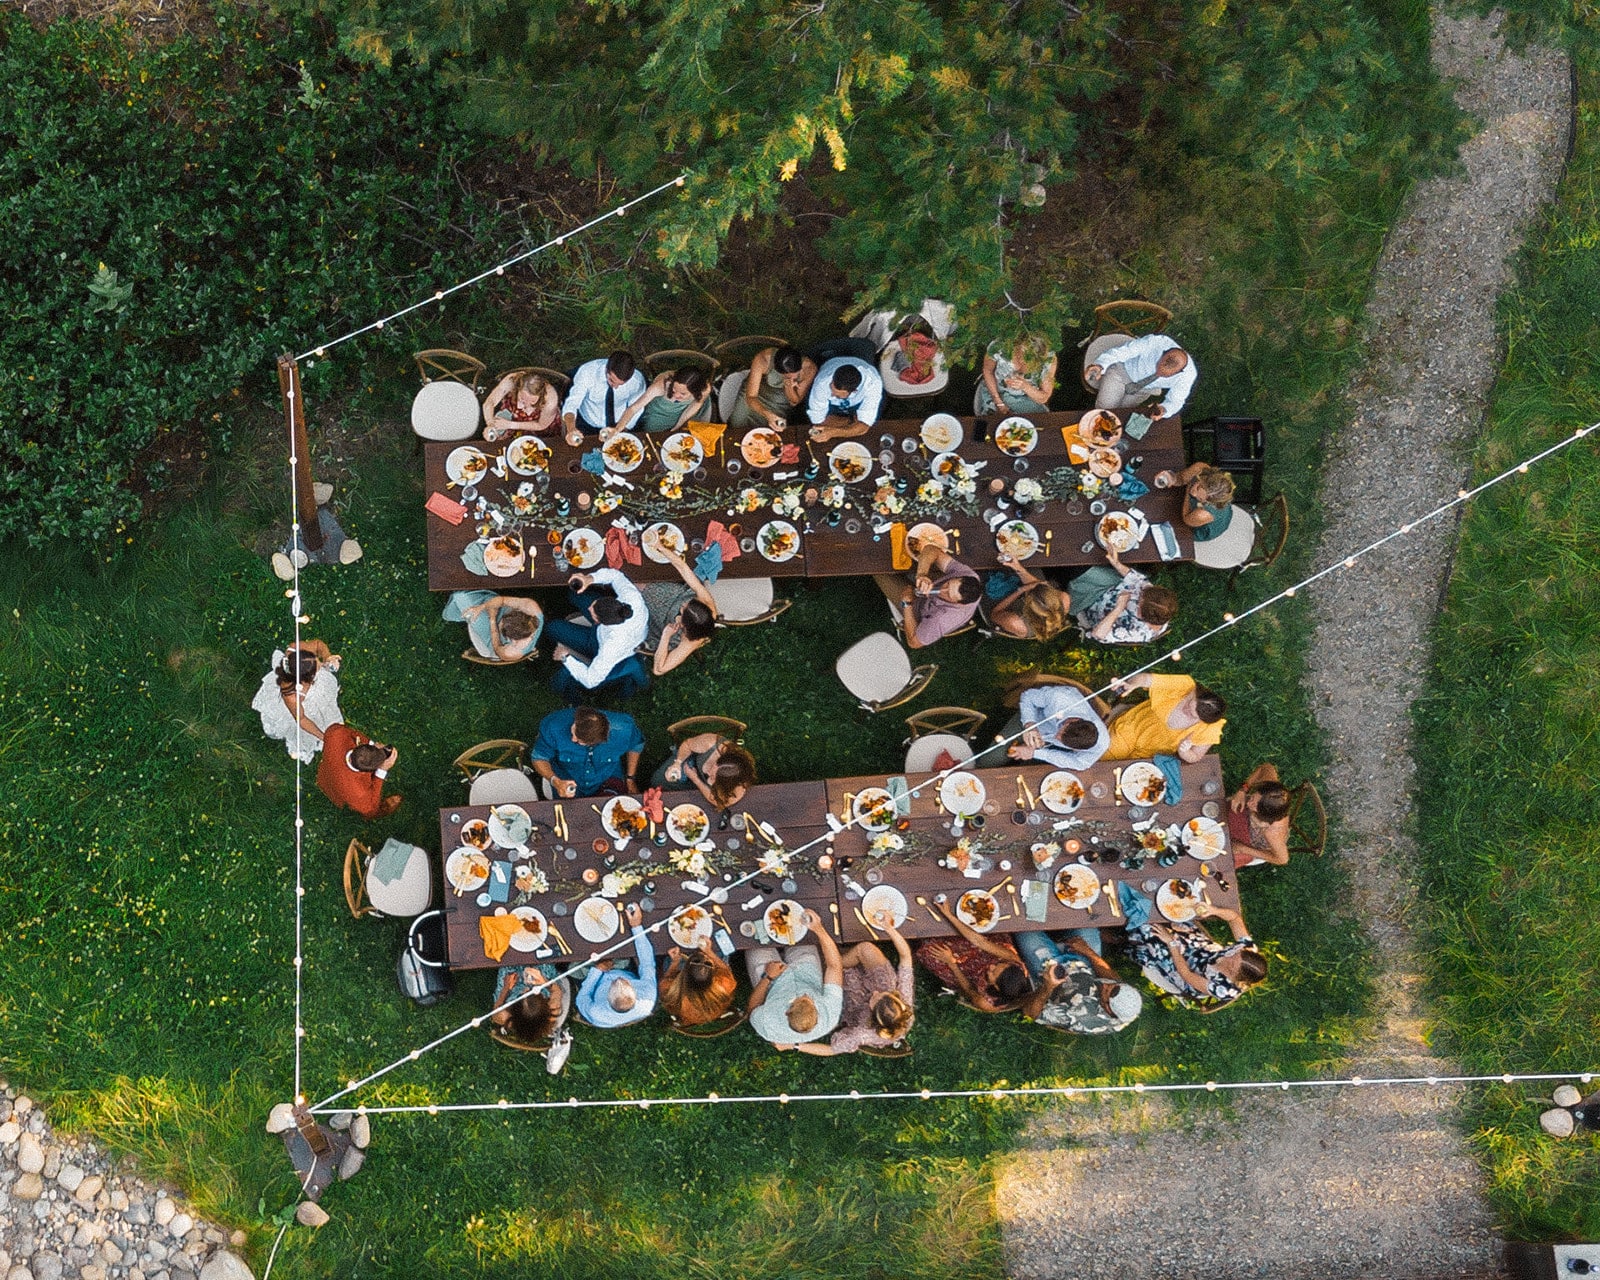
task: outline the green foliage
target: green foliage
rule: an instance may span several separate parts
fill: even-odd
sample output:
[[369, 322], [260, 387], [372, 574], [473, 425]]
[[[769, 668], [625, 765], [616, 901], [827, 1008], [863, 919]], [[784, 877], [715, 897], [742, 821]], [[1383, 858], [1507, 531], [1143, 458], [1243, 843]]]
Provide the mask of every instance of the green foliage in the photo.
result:
[[0, 303], [8, 320], [0, 337], [0, 538], [114, 540], [141, 513], [140, 491], [160, 487], [170, 455], [225, 445], [241, 382], [268, 372], [275, 354], [435, 283], [446, 269], [449, 224], [469, 220], [451, 170], [457, 140], [431, 77], [400, 71], [378, 75], [341, 62], [305, 28], [253, 22], [251, 14], [218, 9], [215, 29], [159, 47], [140, 47], [98, 24], [61, 22], [39, 30], [15, 8], [0, 14], [0, 75], [9, 88], [0, 103]]
[[[1600, 603], [1600, 560], [1593, 534], [1600, 521], [1600, 460], [1591, 436], [1471, 503], [1445, 609], [1434, 636], [1436, 670], [1418, 715], [1420, 833], [1426, 861], [1431, 973], [1446, 1045], [1471, 1072], [1597, 1070], [1600, 1011], [1593, 938], [1600, 909], [1600, 790], [1600, 713], [1594, 696], [1600, 653], [1595, 619]], [[1600, 293], [1600, 109], [1593, 49], [1579, 45], [1580, 90], [1576, 149], [1547, 228], [1532, 242], [1516, 285], [1501, 307], [1509, 353], [1475, 465], [1480, 478], [1498, 472], [1600, 417], [1600, 382], [1592, 358], [1600, 337], [1593, 301]], [[1550, 1139], [1537, 1126], [1541, 1088], [1490, 1090], [1472, 1106], [1475, 1140], [1489, 1172], [1490, 1195], [1511, 1239], [1595, 1239], [1600, 1231], [1600, 1138]]]

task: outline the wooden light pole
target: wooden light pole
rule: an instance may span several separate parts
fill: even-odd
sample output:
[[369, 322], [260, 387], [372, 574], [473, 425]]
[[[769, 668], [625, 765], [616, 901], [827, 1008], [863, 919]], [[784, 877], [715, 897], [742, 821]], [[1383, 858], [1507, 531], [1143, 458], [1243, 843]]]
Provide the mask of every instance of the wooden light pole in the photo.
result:
[[289, 437], [290, 456], [293, 467], [297, 517], [300, 527], [300, 540], [307, 550], [320, 551], [324, 540], [315, 496], [298, 367], [295, 359], [289, 352], [278, 356], [278, 373]]

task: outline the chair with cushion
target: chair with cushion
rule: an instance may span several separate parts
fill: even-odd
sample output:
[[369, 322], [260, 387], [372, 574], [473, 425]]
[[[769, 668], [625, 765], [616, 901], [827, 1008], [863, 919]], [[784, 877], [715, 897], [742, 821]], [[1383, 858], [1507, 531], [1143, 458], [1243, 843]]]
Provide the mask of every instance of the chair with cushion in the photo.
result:
[[774, 581], [770, 578], [729, 578], [724, 576], [708, 586], [717, 608], [719, 626], [750, 626], [773, 621], [791, 606], [792, 600], [788, 598], [775, 599]]
[[352, 915], [357, 918], [368, 915], [401, 918], [415, 917], [427, 909], [431, 903], [433, 880], [428, 853], [420, 847], [395, 840], [389, 841], [376, 857], [372, 855], [369, 848], [359, 840], [353, 839], [348, 846], [343, 871], [345, 896]]
[[497, 666], [506, 666], [515, 665], [524, 661], [533, 656], [535, 651], [531, 648], [510, 659], [504, 659], [479, 653], [475, 648], [469, 647], [462, 652], [462, 658], [468, 662], [480, 665]]
[[1239, 575], [1252, 569], [1268, 567], [1282, 554], [1289, 532], [1289, 516], [1286, 495], [1279, 493], [1267, 503], [1251, 514], [1256, 530], [1250, 556], [1234, 569], [1229, 582], [1230, 589], [1236, 583]]
[[1044, 686], [1067, 686], [1075, 689], [1085, 696], [1094, 712], [1106, 722], [1115, 712], [1103, 698], [1097, 695], [1086, 685], [1078, 680], [1052, 673], [1036, 673], [1030, 672], [1014, 678], [1006, 687], [1002, 694], [1002, 703], [1012, 709], [1018, 708], [1021, 694], [1028, 689]]
[[1221, 534], [1208, 540], [1197, 540], [1194, 544], [1194, 561], [1199, 567], [1218, 570], [1237, 570], [1248, 562], [1256, 541], [1258, 528], [1256, 514], [1242, 504], [1234, 503], [1228, 526]]
[[[1134, 336], [1164, 329], [1173, 316], [1170, 310], [1157, 304], [1135, 299], [1121, 299], [1097, 306], [1094, 312], [1095, 324], [1090, 333], [1080, 344], [1083, 349], [1082, 370], [1100, 362], [1100, 356]], [[1083, 385], [1086, 391], [1094, 392], [1085, 379]]]
[[482, 426], [482, 412], [479, 397], [485, 364], [469, 354], [448, 349], [431, 349], [414, 353], [423, 384], [413, 401], [411, 416], [413, 431], [419, 441], [463, 441], [475, 437]]
[[924, 691], [938, 670], [937, 664], [927, 664], [913, 668], [906, 651], [891, 633], [878, 632], [867, 636], [847, 650], [836, 662], [836, 673], [849, 692], [856, 698], [864, 710], [875, 713], [904, 704]]
[[912, 1047], [904, 1040], [877, 1045], [869, 1043], [860, 1046], [859, 1052], [868, 1057], [883, 1059], [897, 1059], [909, 1057], [913, 1052]]
[[486, 771], [474, 778], [470, 786], [468, 803], [474, 805], [494, 805], [537, 800], [541, 798], [533, 779], [519, 768], [506, 768]]
[[[982, 607], [980, 602], [979, 608], [968, 621], [946, 632], [940, 639], [947, 640], [979, 629], [979, 616]], [[896, 636], [903, 642], [905, 637], [904, 626], [904, 611], [902, 607], [892, 602], [886, 601]]]
[[742, 395], [749, 375], [749, 369], [740, 369], [729, 373], [721, 382], [718, 387], [716, 400], [719, 420], [724, 423], [728, 422]]
[[1288, 846], [1290, 853], [1320, 855], [1325, 851], [1328, 828], [1326, 812], [1318, 790], [1309, 780], [1290, 790], [1290, 828]]
[[936, 762], [947, 753], [953, 761], [960, 762], [973, 756], [971, 738], [987, 719], [984, 713], [968, 708], [946, 706], [926, 709], [905, 718], [912, 733], [906, 743], [907, 749], [903, 767], [906, 773], [936, 772]]
[[702, 1024], [686, 1025], [669, 1015], [668, 1026], [672, 1032], [693, 1039], [714, 1039], [725, 1035], [739, 1027], [747, 1020], [748, 1014], [746, 1010], [731, 1008], [716, 1018]]
[[452, 763], [462, 771], [468, 784], [481, 774], [490, 770], [518, 767], [526, 754], [529, 745], [517, 739], [493, 739], [481, 742], [465, 750]]
[[748, 727], [745, 723], [734, 718], [712, 714], [706, 714], [687, 717], [669, 725], [667, 731], [674, 744], [680, 743], [689, 738], [705, 733], [712, 732], [738, 743], [742, 742]]

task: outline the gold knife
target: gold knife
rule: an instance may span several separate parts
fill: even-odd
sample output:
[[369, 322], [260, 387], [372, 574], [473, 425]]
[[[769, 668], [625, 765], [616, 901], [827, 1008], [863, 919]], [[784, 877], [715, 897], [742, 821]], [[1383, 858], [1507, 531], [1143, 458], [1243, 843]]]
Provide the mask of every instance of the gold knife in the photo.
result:
[[1114, 768], [1113, 794], [1114, 806], [1120, 807], [1122, 803], [1122, 797], [1120, 789], [1121, 778], [1123, 770], [1120, 766]]
[[1116, 890], [1116, 881], [1108, 880], [1105, 885], [1105, 897], [1113, 918], [1118, 919], [1122, 918]]
[[866, 918], [858, 906], [854, 911], [858, 920], [867, 930], [872, 937], [874, 941], [881, 941], [881, 937]]

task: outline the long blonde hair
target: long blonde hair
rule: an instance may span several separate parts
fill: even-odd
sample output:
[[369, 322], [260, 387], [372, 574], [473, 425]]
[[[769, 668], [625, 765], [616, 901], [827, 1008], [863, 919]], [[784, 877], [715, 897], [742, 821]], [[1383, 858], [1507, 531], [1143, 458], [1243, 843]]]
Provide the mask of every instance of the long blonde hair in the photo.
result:
[[1027, 334], [1019, 339], [1014, 346], [1012, 354], [1012, 363], [1017, 372], [1026, 377], [1032, 377], [1041, 372], [1052, 354], [1049, 342], [1042, 334]]

